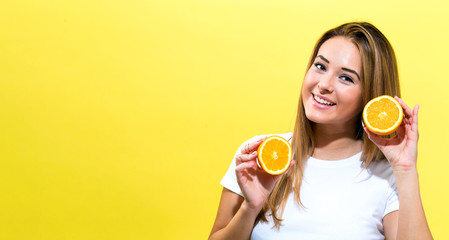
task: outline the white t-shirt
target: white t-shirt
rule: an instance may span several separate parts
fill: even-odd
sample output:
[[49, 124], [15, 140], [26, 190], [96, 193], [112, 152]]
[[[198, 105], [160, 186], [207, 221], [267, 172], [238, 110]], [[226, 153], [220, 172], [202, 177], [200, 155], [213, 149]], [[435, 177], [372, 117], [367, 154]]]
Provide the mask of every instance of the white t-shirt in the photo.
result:
[[[257, 239], [336, 240], [340, 239], [349, 240], [379, 240], [384, 239], [382, 220], [386, 214], [399, 209], [398, 193], [394, 176], [391, 166], [386, 160], [371, 163], [367, 168], [363, 169], [363, 164], [360, 160], [361, 152], [346, 159], [338, 160], [321, 160], [310, 157], [306, 162], [302, 184], [300, 190], [300, 195], [304, 208], [296, 204], [291, 193], [282, 216], [283, 221], [279, 230], [275, 229], [272, 219], [268, 217], [269, 223], [259, 222], [253, 229], [250, 239], [259, 240]], [[242, 196], [235, 174], [235, 157], [221, 182], [224, 187]], [[252, 142], [262, 136], [256, 136], [242, 144], [236, 154], [245, 146], [247, 142]], [[292, 133], [276, 134], [291, 141]]]

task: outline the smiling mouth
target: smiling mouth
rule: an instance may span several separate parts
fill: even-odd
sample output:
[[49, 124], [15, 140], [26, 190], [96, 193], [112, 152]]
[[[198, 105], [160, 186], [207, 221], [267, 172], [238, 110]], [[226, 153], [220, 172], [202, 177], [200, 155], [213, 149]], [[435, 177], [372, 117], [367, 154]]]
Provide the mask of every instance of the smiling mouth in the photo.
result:
[[324, 99], [320, 98], [317, 96], [313, 94], [312, 94], [314, 99], [318, 102], [325, 105], [332, 106], [336, 105], [337, 104], [328, 101]]

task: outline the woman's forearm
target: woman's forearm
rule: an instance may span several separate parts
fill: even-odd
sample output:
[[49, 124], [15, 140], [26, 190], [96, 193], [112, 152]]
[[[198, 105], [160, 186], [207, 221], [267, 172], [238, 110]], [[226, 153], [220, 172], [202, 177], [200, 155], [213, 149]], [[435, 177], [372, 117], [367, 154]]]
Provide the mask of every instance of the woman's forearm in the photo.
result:
[[407, 170], [395, 171], [396, 182], [398, 188], [400, 205], [399, 210], [397, 240], [408, 240], [417, 239], [422, 240], [433, 239], [426, 219], [420, 194], [418, 173], [415, 167]]
[[239, 209], [227, 226], [219, 230], [212, 234], [209, 238], [211, 240], [222, 240], [226, 239], [233, 240], [240, 240], [238, 239], [247, 240], [250, 238], [254, 224], [256, 218], [260, 210], [254, 209], [247, 205], [246, 201], [243, 202]]

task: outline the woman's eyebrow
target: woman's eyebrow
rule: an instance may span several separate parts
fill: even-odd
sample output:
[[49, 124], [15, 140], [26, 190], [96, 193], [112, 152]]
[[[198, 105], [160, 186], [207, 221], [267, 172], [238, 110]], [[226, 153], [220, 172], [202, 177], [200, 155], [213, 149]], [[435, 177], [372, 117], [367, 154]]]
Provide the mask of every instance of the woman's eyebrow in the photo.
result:
[[346, 68], [342, 68], [342, 70], [350, 72], [356, 75], [360, 81], [360, 77], [359, 74], [355, 71], [351, 69]]
[[327, 63], [330, 63], [329, 60], [328, 60], [321, 55], [316, 56], [320, 58]]

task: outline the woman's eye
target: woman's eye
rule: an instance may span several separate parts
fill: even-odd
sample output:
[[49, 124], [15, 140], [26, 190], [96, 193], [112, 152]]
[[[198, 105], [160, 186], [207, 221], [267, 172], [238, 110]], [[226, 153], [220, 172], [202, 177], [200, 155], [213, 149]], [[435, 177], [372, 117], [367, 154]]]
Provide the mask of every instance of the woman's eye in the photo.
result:
[[317, 69], [325, 71], [326, 69], [324, 65], [319, 63], [315, 63], [315, 66]]
[[341, 79], [344, 81], [353, 83], [354, 82], [352, 78], [348, 76], [341, 76]]

